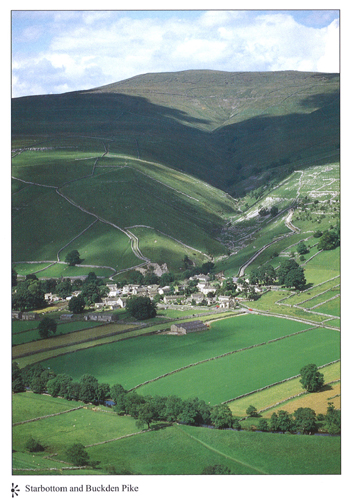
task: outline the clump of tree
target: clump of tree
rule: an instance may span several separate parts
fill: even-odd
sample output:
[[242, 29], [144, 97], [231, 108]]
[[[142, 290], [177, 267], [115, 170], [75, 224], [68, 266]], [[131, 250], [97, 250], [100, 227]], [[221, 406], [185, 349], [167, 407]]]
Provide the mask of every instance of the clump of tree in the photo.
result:
[[17, 362], [13, 361], [12, 364], [12, 392], [16, 393], [25, 392], [25, 387], [21, 371]]
[[320, 250], [331, 250], [337, 248], [340, 244], [340, 228], [338, 224], [337, 227], [331, 230], [324, 231], [322, 235], [319, 240], [317, 247]]
[[45, 392], [47, 389], [48, 382], [57, 375], [50, 369], [46, 368], [39, 364], [36, 365], [27, 366], [21, 369], [21, 374], [23, 381], [25, 387], [29, 387], [33, 392], [39, 394]]
[[270, 213], [272, 217], [275, 217], [278, 213], [279, 212], [278, 207], [274, 206], [272, 206], [270, 210]]
[[107, 286], [105, 286], [102, 279], [98, 278], [94, 272], [90, 272], [87, 277], [82, 284], [81, 294], [87, 306], [101, 301], [103, 297], [108, 295], [109, 290]]
[[290, 259], [282, 263], [277, 272], [277, 276], [280, 285], [284, 285], [290, 288], [294, 288], [298, 290], [302, 290], [306, 285], [306, 281], [304, 273], [304, 269], [300, 267], [298, 263], [294, 259]]
[[45, 316], [40, 322], [38, 326], [39, 335], [42, 339], [46, 339], [50, 336], [55, 334], [57, 329], [57, 323], [54, 319], [47, 316]]
[[268, 264], [266, 264], [253, 270], [250, 274], [250, 279], [249, 277], [250, 284], [256, 284], [271, 285], [275, 282], [276, 278], [276, 272], [272, 265]]
[[78, 442], [67, 447], [66, 452], [66, 456], [69, 461], [75, 466], [82, 467], [86, 466], [90, 466], [94, 468], [101, 462], [97, 461], [91, 461], [91, 460], [83, 444]]
[[155, 317], [157, 311], [156, 306], [152, 300], [148, 297], [139, 296], [135, 296], [128, 299], [126, 303], [126, 310], [130, 315], [139, 320], [143, 320]]
[[205, 467], [201, 473], [201, 475], [230, 475], [232, 474], [231, 470], [227, 467], [223, 465], [215, 464], [216, 465], [212, 465]]
[[340, 410], [336, 410], [334, 404], [331, 402], [328, 403], [327, 413], [325, 419], [324, 427], [328, 433], [333, 434], [340, 434], [341, 430], [341, 412]]
[[32, 437], [29, 437], [25, 444], [25, 449], [30, 452], [39, 452], [44, 451], [44, 448], [40, 442]]
[[66, 255], [65, 260], [69, 265], [70, 266], [74, 266], [80, 263], [81, 261], [79, 252], [75, 249], [76, 250], [73, 250]]
[[269, 214], [270, 213], [269, 209], [268, 209], [264, 207], [262, 208], [261, 208], [258, 212], [260, 216], [265, 216]]
[[246, 414], [250, 417], [256, 417], [258, 416], [257, 409], [257, 408], [252, 405], [250, 405], [246, 410]]
[[86, 303], [82, 294], [77, 295], [79, 296], [73, 296], [70, 300], [68, 306], [70, 311], [74, 314], [79, 314], [83, 312], [86, 305]]
[[309, 251], [306, 245], [302, 240], [297, 246], [297, 248], [296, 248], [299, 255], [304, 255], [308, 253], [309, 253]]
[[39, 309], [45, 307], [46, 303], [44, 295], [44, 291], [42, 283], [34, 275], [34, 279], [27, 279], [24, 281], [18, 282], [15, 290], [12, 296], [12, 309], [22, 311]]
[[301, 368], [300, 372], [301, 376], [300, 382], [303, 388], [310, 392], [317, 392], [323, 387], [324, 383], [324, 375], [320, 372], [315, 364], [309, 364]]

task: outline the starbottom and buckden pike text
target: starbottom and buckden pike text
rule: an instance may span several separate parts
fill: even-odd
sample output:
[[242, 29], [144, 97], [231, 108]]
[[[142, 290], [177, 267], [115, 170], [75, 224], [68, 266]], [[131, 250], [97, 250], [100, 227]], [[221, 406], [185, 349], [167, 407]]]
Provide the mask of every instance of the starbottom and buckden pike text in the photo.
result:
[[64, 486], [42, 486], [44, 485], [37, 486], [25, 485], [25, 492], [48, 493], [80, 492], [139, 492], [139, 486], [134, 486], [130, 484], [124, 484], [120, 486], [105, 485], [95, 486], [87, 484], [86, 485], [66, 487]]

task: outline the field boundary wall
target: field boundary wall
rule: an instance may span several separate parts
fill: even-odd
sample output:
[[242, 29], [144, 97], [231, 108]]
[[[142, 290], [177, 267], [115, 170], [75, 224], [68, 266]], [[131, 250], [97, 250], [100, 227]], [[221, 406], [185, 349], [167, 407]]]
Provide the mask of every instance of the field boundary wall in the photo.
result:
[[157, 377], [141, 383], [130, 389], [128, 392], [135, 390], [143, 386], [156, 381], [184, 370], [193, 367], [197, 366], [204, 363], [218, 359], [240, 352], [264, 345], [284, 339], [288, 337], [294, 336], [308, 331], [316, 329], [318, 327], [313, 325], [313, 327], [277, 338], [271, 340], [232, 351], [218, 355], [218, 356], [213, 357], [190, 364], [172, 371], [168, 372]]
[[[268, 385], [261, 388], [257, 389], [236, 397], [223, 402], [222, 404], [226, 404], [237, 400], [245, 397], [259, 392], [269, 388], [297, 378], [301, 376], [301, 374], [297, 374], [297, 375], [290, 377], [289, 377], [285, 379]], [[338, 362], [341, 360], [339, 359], [338, 359], [331, 362], [325, 364], [318, 367], [318, 369], [320, 369]]]

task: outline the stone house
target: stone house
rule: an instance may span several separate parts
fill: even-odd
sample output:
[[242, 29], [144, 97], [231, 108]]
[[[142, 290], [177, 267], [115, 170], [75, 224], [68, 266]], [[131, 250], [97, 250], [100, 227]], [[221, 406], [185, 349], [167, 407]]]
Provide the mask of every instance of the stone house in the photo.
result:
[[235, 307], [235, 300], [232, 298], [228, 296], [219, 296], [217, 300], [218, 300], [220, 309], [221, 308], [231, 308]]
[[197, 332], [207, 330], [208, 327], [203, 322], [199, 320], [189, 322], [171, 325], [171, 330], [170, 334], [177, 335], [184, 335], [191, 332]]

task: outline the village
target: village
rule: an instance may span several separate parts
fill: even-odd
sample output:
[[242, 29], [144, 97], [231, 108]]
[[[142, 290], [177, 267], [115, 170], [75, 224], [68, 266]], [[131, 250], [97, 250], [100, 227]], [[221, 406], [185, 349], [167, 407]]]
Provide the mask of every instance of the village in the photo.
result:
[[[148, 297], [157, 304], [157, 310], [171, 309], [188, 309], [197, 308], [227, 310], [240, 307], [241, 300], [252, 300], [265, 290], [256, 285], [249, 285], [249, 280], [241, 278], [225, 278], [222, 272], [215, 275], [209, 273], [195, 275], [190, 278], [164, 286], [153, 284], [147, 285], [131, 283], [121, 286], [115, 283], [106, 283], [106, 295], [100, 301], [90, 305], [88, 310], [83, 311], [85, 321], [110, 322], [119, 321], [119, 316], [115, 311], [126, 308], [127, 300], [133, 297]], [[81, 290], [74, 290], [71, 295], [64, 297], [52, 292], [43, 294], [45, 301], [49, 306], [55, 306], [62, 311], [60, 319], [66, 321], [73, 320], [75, 315], [68, 310], [69, 302], [73, 297], [77, 297], [81, 294]], [[19, 320], [36, 320], [40, 318], [40, 311], [23, 312], [19, 311], [12, 311], [12, 318]]]

